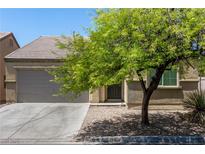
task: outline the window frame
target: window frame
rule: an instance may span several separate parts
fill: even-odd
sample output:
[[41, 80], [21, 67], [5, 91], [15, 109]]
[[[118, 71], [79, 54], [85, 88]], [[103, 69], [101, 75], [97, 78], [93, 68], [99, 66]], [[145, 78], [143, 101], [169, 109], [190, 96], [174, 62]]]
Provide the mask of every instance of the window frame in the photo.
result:
[[[176, 85], [162, 85], [164, 84], [160, 85], [159, 83], [158, 88], [176, 88], [180, 87], [179, 84], [179, 70], [177, 67], [176, 71], [177, 75], [176, 73]], [[147, 81], [149, 81], [145, 83], [147, 83], [147, 87], [150, 82], [150, 77], [151, 76], [147, 75]], [[164, 75], [163, 73], [161, 80], [162, 79]], [[163, 81], [162, 80], [162, 82], [163, 82]]]

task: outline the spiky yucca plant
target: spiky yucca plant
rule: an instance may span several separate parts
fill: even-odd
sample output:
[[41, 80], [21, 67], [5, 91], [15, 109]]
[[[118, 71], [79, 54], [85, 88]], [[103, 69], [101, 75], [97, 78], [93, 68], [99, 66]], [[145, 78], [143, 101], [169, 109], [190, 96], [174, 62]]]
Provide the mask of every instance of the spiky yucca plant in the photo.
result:
[[191, 110], [190, 116], [189, 119], [191, 122], [197, 122], [195, 123], [205, 124], [205, 91], [197, 91], [199, 90], [192, 92], [188, 94], [187, 99], [186, 97], [183, 101], [184, 103], [184, 107]]

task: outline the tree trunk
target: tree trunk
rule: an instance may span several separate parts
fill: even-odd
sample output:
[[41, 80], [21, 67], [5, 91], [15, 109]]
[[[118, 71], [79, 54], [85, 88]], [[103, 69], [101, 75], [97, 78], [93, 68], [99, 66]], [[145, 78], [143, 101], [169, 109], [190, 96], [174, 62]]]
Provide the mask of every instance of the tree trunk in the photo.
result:
[[142, 109], [141, 113], [142, 117], [141, 124], [145, 126], [149, 125], [148, 109], [149, 103], [151, 96], [154, 91], [155, 90], [156, 90], [158, 86], [163, 73], [164, 73], [164, 72], [166, 68], [169, 64], [170, 63], [169, 61], [167, 62], [163, 65], [162, 65], [156, 69], [155, 75], [153, 76], [151, 81], [148, 87], [149, 88], [146, 88], [145, 83], [144, 83], [142, 75], [138, 72], [137, 72], [141, 85], [141, 86], [143, 90], [143, 94]]
[[142, 113], [142, 119], [141, 124], [145, 126], [148, 126], [149, 124], [148, 109], [150, 98], [153, 91], [148, 91], [150, 92], [144, 92], [142, 104], [142, 110], [141, 115]]

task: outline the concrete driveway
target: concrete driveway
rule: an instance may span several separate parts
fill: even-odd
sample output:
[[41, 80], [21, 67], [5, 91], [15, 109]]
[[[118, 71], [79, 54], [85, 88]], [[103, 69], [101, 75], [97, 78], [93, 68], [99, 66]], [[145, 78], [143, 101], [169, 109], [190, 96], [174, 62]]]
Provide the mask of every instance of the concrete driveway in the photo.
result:
[[63, 144], [67, 144], [71, 140], [74, 135], [76, 135], [82, 124], [87, 112], [89, 107], [89, 103], [18, 103], [9, 105], [0, 108], [0, 144]]

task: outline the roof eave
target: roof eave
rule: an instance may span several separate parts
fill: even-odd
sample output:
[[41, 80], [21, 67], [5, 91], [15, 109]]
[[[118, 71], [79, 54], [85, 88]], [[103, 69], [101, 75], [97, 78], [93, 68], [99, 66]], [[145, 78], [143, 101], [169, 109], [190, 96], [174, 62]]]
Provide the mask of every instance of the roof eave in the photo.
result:
[[42, 59], [28, 58], [4, 58], [5, 62], [63, 62], [63, 59]]
[[5, 39], [10, 36], [12, 36], [15, 42], [19, 49], [20, 47], [20, 46], [17, 41], [13, 33], [11, 32], [6, 35], [0, 38], [0, 41]]

